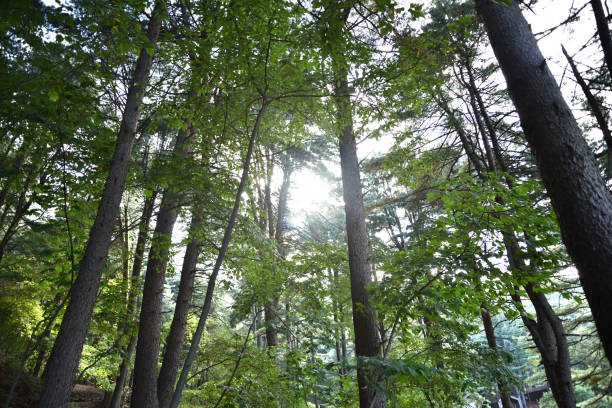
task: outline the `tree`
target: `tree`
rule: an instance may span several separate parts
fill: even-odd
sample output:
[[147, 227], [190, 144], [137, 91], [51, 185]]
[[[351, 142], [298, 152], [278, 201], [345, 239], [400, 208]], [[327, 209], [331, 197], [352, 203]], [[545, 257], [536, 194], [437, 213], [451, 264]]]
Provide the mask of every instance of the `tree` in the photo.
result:
[[540, 174], [548, 192], [560, 225], [564, 244], [578, 269], [586, 297], [591, 308], [598, 332], [609, 360], [612, 361], [612, 318], [607, 311], [607, 305], [612, 293], [612, 197], [599, 172], [593, 155], [585, 141], [579, 128], [557, 85], [517, 4], [513, 0], [512, 5], [502, 5], [489, 0], [476, 0], [476, 7], [485, 24], [494, 51], [507, 82], [510, 95], [517, 109], [525, 135], [536, 160]]
[[89, 324], [89, 319], [93, 310], [100, 278], [107, 254], [114, 225], [118, 212], [129, 164], [140, 108], [148, 79], [155, 47], [161, 27], [161, 19], [163, 11], [163, 4], [157, 1], [147, 31], [147, 42], [140, 52], [135, 69], [123, 115], [122, 121], [113, 158], [94, 224], [90, 231], [88, 243], [79, 267], [79, 273], [71, 289], [71, 297], [62, 321], [62, 326], [55, 341], [50, 357], [45, 369], [45, 384], [41, 396], [39, 407], [54, 407], [63, 405], [67, 402]]

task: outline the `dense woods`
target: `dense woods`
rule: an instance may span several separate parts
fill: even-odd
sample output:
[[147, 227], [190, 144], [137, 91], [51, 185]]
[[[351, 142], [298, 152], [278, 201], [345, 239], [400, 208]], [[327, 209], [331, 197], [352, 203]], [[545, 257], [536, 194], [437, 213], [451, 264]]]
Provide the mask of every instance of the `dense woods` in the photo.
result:
[[612, 84], [611, 14], [605, 1], [430, 0], [425, 2], [334, 0], [13, 0], [0, 7], [0, 398], [4, 407], [363, 407], [612, 407], [612, 133], [609, 126]]

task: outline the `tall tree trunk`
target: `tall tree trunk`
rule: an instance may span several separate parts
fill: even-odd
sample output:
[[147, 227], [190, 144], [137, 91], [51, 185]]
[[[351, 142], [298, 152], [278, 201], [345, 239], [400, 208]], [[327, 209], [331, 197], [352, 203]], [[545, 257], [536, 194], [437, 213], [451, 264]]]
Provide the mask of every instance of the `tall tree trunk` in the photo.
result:
[[[335, 64], [335, 80], [336, 84], [335, 95], [337, 114], [336, 124], [341, 128], [340, 138], [340, 152], [343, 195], [345, 206], [346, 226], [352, 302], [355, 339], [355, 351], [357, 357], [375, 357], [380, 355], [380, 338], [367, 286], [371, 282], [369, 246], [361, 186], [359, 164], [357, 156], [356, 142], [353, 129], [350, 97], [346, 62], [337, 62]], [[377, 393], [374, 385], [377, 381], [376, 373], [366, 373], [363, 368], [358, 368], [358, 381], [360, 408], [377, 408], [386, 407], [386, 401], [384, 395]]]
[[[488, 346], [492, 351], [494, 355], [496, 364], [497, 366], [500, 362], [499, 356], [494, 329], [489, 311], [484, 301], [481, 306], [481, 316]], [[508, 394], [507, 383], [504, 378], [498, 377], [497, 380], [498, 387], [503, 408], [513, 408], [513, 405]]]
[[[145, 198], [141, 220], [139, 224], [139, 228], [133, 260], [132, 266], [130, 290], [128, 296], [127, 305], [127, 315], [130, 323], [134, 321], [136, 306], [137, 291], [138, 279], [141, 272], [145, 249], [149, 233], [149, 227], [157, 195], [156, 189], [150, 197]], [[115, 382], [115, 387], [112, 394], [110, 408], [119, 408], [121, 403], [121, 398], [130, 365], [131, 358], [136, 344], [136, 337], [130, 324], [126, 328], [130, 333], [128, 343], [119, 370], [119, 374]]]
[[158, 397], [160, 407], [168, 407], [170, 404], [180, 360], [185, 334], [190, 304], [193, 292], [195, 275], [201, 242], [198, 237], [201, 221], [197, 208], [194, 208], [189, 234], [191, 239], [186, 248], [181, 274], [175, 309], [169, 333], [166, 339], [166, 343], [164, 356], [158, 379]]
[[[279, 255], [282, 259], [284, 257], [283, 236], [284, 229], [283, 224], [283, 219], [286, 213], [289, 190], [291, 179], [292, 170], [291, 163], [284, 168], [283, 180], [279, 194], [279, 199], [277, 207], [276, 226], [272, 227], [274, 220], [269, 218], [270, 229], [269, 227], [270, 237], [275, 239]], [[267, 347], [278, 346], [278, 335], [276, 327], [277, 316], [279, 308], [279, 287], [273, 289], [272, 301], [265, 304], [266, 338]], [[269, 207], [268, 211], [269, 217], [273, 217]], [[277, 282], [276, 276], [273, 280], [276, 285]], [[270, 190], [267, 184], [267, 189]]]
[[[139, 322], [138, 340], [136, 350], [134, 388], [132, 393], [131, 408], [154, 408], [159, 406], [157, 394], [158, 366], [161, 324], [161, 315], [166, 268], [169, 257], [172, 236], [180, 205], [182, 194], [176, 192], [174, 184], [170, 183], [164, 192], [151, 245], [144, 283], [142, 303]], [[189, 155], [188, 143], [192, 132], [189, 120], [187, 120], [186, 127], [178, 132], [174, 150], [177, 155], [184, 159]]]
[[139, 113], [153, 58], [151, 50], [155, 48], [161, 27], [161, 14], [163, 7], [162, 0], [157, 0], [147, 30], [147, 45], [141, 49], [129, 89], [113, 158], [95, 220], [90, 232], [89, 237], [79, 269], [79, 273], [71, 289], [71, 296], [49, 359], [45, 370], [43, 387], [39, 404], [39, 408], [56, 408], [65, 405], [69, 398], [74, 378], [85, 340], [98, 289], [101, 276], [107, 257], [114, 225], [116, 221], [127, 174]]
[[177, 407], [191, 367], [195, 359], [196, 354], [211, 306], [217, 276], [224, 259], [227, 249], [231, 240], [231, 236], [238, 213], [243, 190], [244, 190], [248, 177], [250, 164], [253, 150], [261, 122], [268, 105], [267, 97], [263, 96], [261, 105], [249, 139], [249, 144], [241, 177], [230, 218], [226, 227], [217, 258], [212, 272], [210, 276], [201, 315], [195, 332], [193, 336], [187, 357], [185, 361], [171, 401], [171, 408]]
[[604, 59], [606, 63], [611, 80], [612, 78], [612, 37], [609, 28], [608, 23], [602, 4], [601, 0], [591, 0], [591, 3], [595, 17], [599, 37], [603, 52], [604, 52]]
[[[543, 296], [538, 296], [536, 302], [532, 301], [538, 317], [538, 325], [522, 313], [523, 321], [528, 329], [545, 365], [545, 372], [554, 397], [560, 407], [571, 408], [575, 407], [575, 401], [570, 368], [569, 353], [564, 330], [558, 318], [550, 306], [545, 296], [539, 293]], [[532, 275], [525, 265], [515, 232], [511, 230], [501, 230], [507, 257], [511, 268], [521, 273], [524, 277]], [[495, 151], [495, 155], [498, 159], [501, 168], [506, 168], [499, 151]], [[497, 195], [495, 199], [500, 205], [505, 205], [504, 199]], [[541, 333], [536, 328], [545, 327], [545, 333]], [[534, 294], [532, 282], [527, 285]], [[482, 174], [480, 177], [484, 182], [487, 178]], [[494, 142], [494, 151], [498, 148], [498, 144]], [[535, 259], [531, 259], [531, 265], [536, 264]], [[516, 294], [515, 303], [517, 298], [520, 304], [520, 298]], [[509, 189], [512, 184], [508, 178]], [[554, 347], [554, 354], [549, 350]], [[492, 139], [496, 140], [494, 132]], [[530, 256], [537, 256], [531, 252]], [[486, 318], [483, 314], [483, 323]], [[504, 388], [502, 383], [500, 391]], [[547, 339], [542, 342], [542, 338]]]
[[608, 360], [612, 362], [612, 315], [609, 311], [609, 301], [612, 297], [612, 197], [600, 175], [594, 158], [541, 53], [529, 26], [515, 2], [510, 6], [501, 5], [491, 0], [476, 0], [477, 9], [484, 21], [493, 49], [505, 76], [510, 94], [517, 109], [528, 142], [547, 190], [561, 228], [563, 241], [579, 272], [580, 279]]

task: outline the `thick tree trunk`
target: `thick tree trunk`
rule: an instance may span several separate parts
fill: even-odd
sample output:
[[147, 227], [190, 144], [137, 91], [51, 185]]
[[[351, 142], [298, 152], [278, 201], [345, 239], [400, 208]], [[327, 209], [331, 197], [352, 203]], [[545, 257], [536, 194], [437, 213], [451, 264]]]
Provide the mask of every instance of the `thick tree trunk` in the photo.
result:
[[[496, 340], [494, 329], [489, 311], [484, 302], [481, 306], [481, 316], [488, 346], [492, 351], [496, 360], [496, 364], [500, 363], [499, 355]], [[508, 394], [507, 383], [504, 378], [498, 377], [497, 380], [498, 387], [503, 408], [513, 408], [513, 405]]]
[[162, 2], [157, 0], [149, 22], [147, 33], [148, 44], [140, 52], [129, 89], [113, 158], [95, 220], [90, 232], [89, 237], [79, 269], [79, 273], [71, 289], [71, 297], [44, 373], [45, 382], [39, 404], [39, 408], [55, 408], [63, 406], [67, 403], [87, 332], [97, 293], [101, 276], [107, 257], [114, 225], [116, 221], [127, 174], [139, 113], [153, 58], [151, 50], [155, 48], [161, 27]]
[[604, 59], [606, 63], [611, 80], [612, 78], [612, 37], [609, 28], [608, 23], [602, 4], [600, 0], [591, 0], [591, 3], [595, 17], [599, 37], [603, 52], [604, 52]]
[[[345, 206], [346, 225], [350, 279], [355, 339], [355, 351], [357, 357], [375, 357], [380, 355], [380, 339], [373, 309], [369, 301], [370, 295], [366, 286], [371, 282], [369, 246], [361, 186], [359, 165], [351, 114], [351, 106], [346, 67], [336, 63], [336, 87], [335, 94], [337, 114], [337, 124], [341, 129], [340, 138], [340, 152], [343, 195]], [[360, 408], [377, 408], [386, 407], [386, 401], [383, 393], [377, 393], [373, 384], [377, 383], [376, 373], [366, 373], [362, 368], [358, 368], [358, 381]]]
[[169, 407], [171, 400], [183, 346], [190, 304], [193, 292], [195, 275], [198, 258], [200, 251], [201, 241], [197, 238], [201, 224], [201, 219], [196, 209], [194, 209], [189, 232], [191, 239], [186, 248], [181, 274], [175, 309], [169, 333], [166, 339], [166, 343], [164, 356], [158, 379], [158, 397], [160, 407]]
[[525, 323], [529, 330], [540, 353], [552, 394], [559, 408], [575, 408], [576, 404], [571, 377], [569, 353], [565, 333], [560, 320], [554, 311], [543, 293], [536, 290], [533, 283], [528, 283], [525, 288], [529, 298], [536, 311], [537, 323], [528, 318]]
[[[169, 257], [172, 236], [182, 195], [174, 190], [174, 185], [170, 184], [164, 192], [151, 245], [144, 283], [143, 294], [139, 323], [138, 339], [136, 349], [134, 388], [132, 393], [131, 407], [154, 408], [159, 406], [157, 394], [158, 364], [161, 324], [161, 315], [166, 268]], [[190, 123], [186, 123], [186, 128], [179, 130], [174, 151], [184, 159], [189, 153], [187, 144], [191, 135], [191, 128]]]
[[580, 279], [589, 304], [608, 360], [612, 362], [612, 315], [609, 311], [609, 301], [612, 297], [612, 197], [599, 173], [596, 162], [541, 53], [526, 21], [515, 2], [511, 7], [499, 4], [491, 0], [476, 0], [477, 9], [484, 21], [492, 46], [506, 79], [511, 97], [518, 111], [527, 140], [536, 159], [537, 165], [557, 216], [561, 229], [563, 241], [579, 272]]
[[267, 302], [264, 307], [264, 317], [265, 327], [266, 347], [273, 347], [278, 345], [278, 338], [277, 331], [273, 323], [276, 321], [276, 315], [278, 308], [278, 299], [275, 295], [274, 298], [271, 302]]
[[193, 336], [189, 351], [180, 374], [173, 396], [171, 403], [171, 408], [177, 407], [191, 367], [195, 359], [195, 357], [212, 303], [212, 299], [218, 273], [222, 264], [228, 247], [231, 240], [231, 236], [238, 213], [243, 190], [244, 190], [248, 177], [252, 154], [255, 143], [261, 122], [268, 105], [267, 99], [263, 96], [261, 105], [249, 139], [249, 144], [241, 177], [230, 218], [226, 227], [217, 258], [211, 274], [209, 280], [201, 315], [195, 332]]

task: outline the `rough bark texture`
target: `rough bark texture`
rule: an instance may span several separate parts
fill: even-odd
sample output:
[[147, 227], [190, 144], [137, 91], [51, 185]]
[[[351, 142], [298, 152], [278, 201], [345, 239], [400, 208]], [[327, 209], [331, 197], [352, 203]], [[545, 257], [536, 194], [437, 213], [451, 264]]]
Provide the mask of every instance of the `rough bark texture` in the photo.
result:
[[[128, 317], [131, 322], [134, 318], [136, 307], [137, 279], [140, 275], [143, 261], [145, 248], [149, 232], [149, 226], [153, 211], [157, 193], [155, 190], [151, 196], [145, 199], [135, 250], [132, 267], [132, 281], [127, 303], [127, 313]], [[119, 374], [115, 382], [115, 387], [111, 399], [110, 408], [120, 408], [121, 400], [122, 393], [128, 373], [131, 358], [135, 348], [136, 342], [136, 334], [130, 334], [128, 344], [119, 370]]]
[[[142, 303], [139, 322], [138, 340], [136, 350], [134, 386], [131, 401], [131, 407], [154, 408], [159, 406], [157, 394], [158, 364], [161, 324], [162, 305], [166, 268], [169, 257], [172, 236], [180, 205], [181, 194], [175, 191], [174, 185], [170, 184], [164, 191], [150, 250], [144, 283]], [[179, 131], [177, 137], [174, 150], [184, 158], [189, 154], [186, 147], [191, 134], [189, 122], [187, 128]]]
[[477, 9], [484, 21], [493, 49], [505, 76], [510, 94], [520, 116], [521, 123], [561, 227], [563, 241], [579, 272], [580, 279], [589, 304], [608, 360], [612, 361], [612, 315], [609, 311], [609, 301], [612, 297], [612, 197], [599, 173], [595, 160], [541, 53], [526, 21], [515, 2], [511, 7], [498, 4], [490, 0], [476, 0]]
[[591, 3], [595, 17], [600, 42], [604, 53], [604, 58], [612, 80], [612, 39], [607, 20], [602, 4], [600, 0], [591, 0]]
[[[351, 293], [355, 339], [355, 352], [357, 357], [375, 357], [380, 355], [380, 339], [374, 313], [369, 300], [370, 296], [366, 286], [371, 282], [370, 269], [369, 242], [366, 227], [360, 176], [359, 164], [357, 156], [356, 141], [354, 137], [346, 68], [344, 65], [336, 74], [336, 92], [337, 124], [341, 127], [340, 146], [341, 171], [345, 209]], [[386, 407], [386, 401], [384, 395], [376, 392], [374, 385], [376, 381], [375, 375], [365, 373], [363, 369], [358, 369], [358, 380], [360, 407], [365, 408], [375, 408]]]
[[146, 49], [156, 46], [161, 26], [160, 12], [162, 7], [158, 0], [152, 13], [147, 32], [148, 47], [142, 49], [136, 63], [134, 74], [129, 89], [112, 161], [97, 212], [79, 268], [79, 273], [71, 289], [71, 298], [66, 309], [58, 335], [45, 370], [44, 377], [45, 381], [39, 404], [40, 408], [56, 408], [66, 405], [69, 398], [75, 374], [89, 326], [89, 322], [93, 309], [103, 268], [107, 257], [114, 225], [117, 218], [129, 164], [141, 104], [148, 79], [153, 57]]
[[552, 394], [559, 408], [575, 408], [576, 404], [571, 377], [570, 364], [570, 358], [565, 333], [560, 320], [554, 311], [543, 293], [535, 290], [534, 283], [529, 283], [525, 288], [529, 298], [535, 308], [537, 321], [524, 317], [523, 321], [529, 330], [540, 353]]
[[195, 209], [190, 227], [190, 235], [192, 239], [187, 245], [183, 262], [175, 309], [169, 333], [166, 339], [165, 351], [162, 365], [160, 371], [158, 381], [158, 398], [160, 407], [167, 407], [170, 405], [184, 341], [189, 308], [193, 292], [196, 267], [200, 250], [201, 243], [197, 236], [202, 220]]
[[255, 143], [261, 122], [268, 105], [268, 101], [264, 97], [249, 139], [249, 143], [241, 177], [230, 218], [226, 227], [222, 241], [216, 261], [210, 276], [201, 315], [195, 332], [192, 339], [188, 354], [180, 374], [173, 396], [171, 403], [171, 408], [177, 407], [190, 370], [195, 358], [196, 354], [212, 303], [212, 299], [218, 273], [222, 264], [228, 247], [230, 242], [233, 229], [238, 213], [243, 190], [247, 182], [252, 154]]

